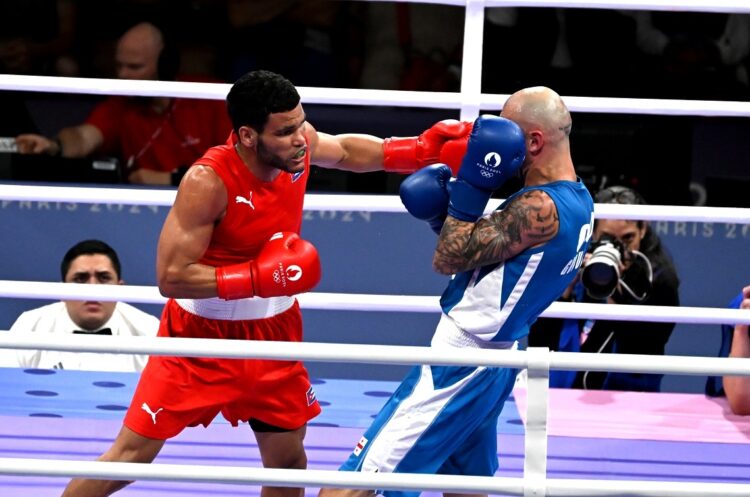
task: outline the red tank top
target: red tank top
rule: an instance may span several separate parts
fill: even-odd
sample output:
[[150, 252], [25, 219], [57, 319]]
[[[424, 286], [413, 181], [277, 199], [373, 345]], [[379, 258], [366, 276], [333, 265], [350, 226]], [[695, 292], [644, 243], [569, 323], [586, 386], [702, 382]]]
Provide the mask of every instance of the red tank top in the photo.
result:
[[210, 243], [200, 262], [212, 266], [220, 266], [247, 261], [255, 258], [262, 247], [275, 232], [284, 231], [299, 233], [301, 225], [305, 191], [310, 169], [309, 152], [306, 157], [304, 171], [293, 174], [282, 171], [272, 182], [262, 182], [252, 174], [235, 149], [236, 135], [232, 133], [225, 144], [213, 147], [207, 150], [203, 157], [195, 162], [212, 168], [222, 180], [226, 188], [228, 201], [225, 216], [214, 229]]

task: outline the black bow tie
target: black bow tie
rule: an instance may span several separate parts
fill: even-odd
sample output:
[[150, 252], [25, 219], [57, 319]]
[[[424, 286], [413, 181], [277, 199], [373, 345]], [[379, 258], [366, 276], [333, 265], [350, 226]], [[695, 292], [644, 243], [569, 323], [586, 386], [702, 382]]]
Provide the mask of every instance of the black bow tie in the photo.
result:
[[95, 331], [77, 330], [73, 330], [73, 334], [97, 335], [112, 335], [112, 332], [110, 328], [105, 328]]

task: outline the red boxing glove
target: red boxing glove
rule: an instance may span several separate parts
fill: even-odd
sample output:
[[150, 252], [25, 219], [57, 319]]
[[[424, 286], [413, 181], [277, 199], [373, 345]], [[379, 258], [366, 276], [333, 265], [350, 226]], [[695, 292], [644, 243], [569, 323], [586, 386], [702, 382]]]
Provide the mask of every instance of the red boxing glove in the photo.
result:
[[308, 291], [317, 285], [321, 277], [320, 260], [316, 249], [311, 243], [301, 239], [296, 233], [280, 232], [273, 235], [263, 247], [255, 260], [245, 263], [216, 268], [217, 292], [220, 298], [228, 300], [257, 296], [262, 297], [289, 296]]
[[[460, 159], [448, 161], [442, 159], [441, 153], [444, 146], [451, 141], [464, 139], [464, 151], [465, 149], [465, 142], [472, 128], [473, 123], [454, 120], [443, 120], [432, 126], [417, 137], [397, 138], [393, 137], [385, 139], [383, 144], [384, 162], [384, 171], [402, 173], [411, 173], [425, 166], [437, 163], [448, 163], [455, 172], [460, 164]], [[455, 151], [451, 153], [455, 155]]]
[[[439, 163], [448, 165], [451, 169], [454, 177], [456, 176], [461, 164], [467, 149], [469, 135], [468, 133], [465, 137], [454, 139], [449, 141], [444, 144], [440, 151], [440, 158]], [[472, 128], [470, 125], [469, 130], [470, 134]]]

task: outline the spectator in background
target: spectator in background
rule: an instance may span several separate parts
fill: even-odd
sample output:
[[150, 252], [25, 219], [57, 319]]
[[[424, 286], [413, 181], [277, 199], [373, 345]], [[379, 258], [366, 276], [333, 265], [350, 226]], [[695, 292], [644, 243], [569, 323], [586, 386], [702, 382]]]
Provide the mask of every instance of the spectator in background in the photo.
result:
[[[34, 134], [21, 134], [16, 139], [19, 153], [57, 155], [76, 158], [98, 155], [118, 156], [125, 166], [126, 181], [137, 184], [164, 185], [177, 184], [188, 167], [208, 148], [224, 141], [231, 129], [224, 103], [220, 101], [161, 97], [132, 97], [112, 96], [97, 105], [83, 124], [62, 129], [54, 139]], [[166, 41], [161, 31], [152, 23], [140, 23], [127, 30], [118, 41], [115, 58], [118, 78], [132, 80], [173, 80], [177, 75], [179, 60], [176, 49]]]
[[[482, 78], [483, 91], [489, 93], [504, 93], [517, 85], [533, 85], [542, 84], [556, 87], [560, 92], [604, 96], [621, 96], [632, 88], [631, 78], [635, 48], [635, 23], [628, 12], [613, 9], [512, 7], [493, 7], [486, 9], [484, 29], [484, 52]], [[502, 54], [503, 64], [497, 64], [496, 56]], [[524, 55], [530, 52], [536, 54], [532, 60]], [[519, 46], [525, 50], [515, 50]]]
[[[11, 74], [74, 77], [80, 76], [80, 59], [76, 47], [79, 9], [76, 0], [25, 0], [0, 2], [0, 74]], [[1, 90], [0, 95], [0, 107], [2, 114], [0, 121], [0, 135], [3, 139], [0, 146], [0, 152], [8, 152], [15, 151], [14, 137], [20, 134], [39, 133], [39, 127], [28, 105], [29, 101], [39, 97], [39, 93], [10, 90]]]
[[[679, 306], [679, 281], [675, 267], [660, 239], [646, 221], [599, 219], [595, 223], [592, 243], [576, 282], [565, 291], [561, 299], [566, 301], [668, 306]], [[666, 344], [674, 328], [675, 323], [663, 323], [583, 319], [561, 319], [542, 318], [532, 325], [529, 337], [529, 346], [544, 346], [553, 350], [596, 353], [664, 355]], [[613, 390], [660, 391], [662, 375], [635, 373], [576, 371], [553, 371], [550, 375], [551, 387]], [[595, 203], [632, 204], [645, 204], [643, 197], [631, 188], [613, 186], [600, 191], [595, 197]]]
[[[22, 313], [11, 327], [9, 333], [26, 334], [33, 333], [110, 335], [117, 336], [156, 336], [159, 319], [123, 302], [75, 301], [61, 301]], [[0, 359], [1, 365], [11, 367], [134, 372], [143, 370], [149, 356], [99, 353], [79, 353], [38, 350], [3, 350]], [[118, 285], [123, 284], [121, 277], [121, 266], [117, 253], [107, 244], [98, 240], [84, 240], [71, 247], [64, 256], [61, 265], [62, 281], [68, 283]]]
[[[655, 98], [722, 99], [727, 100], [744, 99], [748, 85], [748, 75], [745, 63], [750, 52], [750, 15], [714, 13], [633, 11], [631, 15], [636, 22], [636, 41], [644, 61], [641, 71], [652, 76], [645, 81], [644, 96]], [[652, 94], [645, 95], [646, 90]]]
[[[570, 64], [570, 56], [566, 44], [564, 22], [561, 9], [520, 8], [516, 7], [494, 7], [486, 9], [484, 28], [484, 43], [482, 67], [482, 91], [486, 93], [507, 93], [519, 86], [545, 85], [560, 88], [561, 94], [566, 90], [559, 86], [556, 76]], [[534, 53], [533, 59], [525, 56], [529, 53]], [[498, 54], [501, 54], [502, 63], [498, 63]]]
[[25, 0], [21, 2], [0, 2], [0, 73], [36, 75], [71, 76], [79, 76], [78, 62], [73, 54], [76, 26], [76, 2], [72, 0]]
[[570, 8], [564, 9], [565, 31], [565, 40], [569, 50], [571, 61], [570, 71], [566, 75], [567, 91], [572, 93], [606, 97], [631, 97], [638, 81], [643, 78], [643, 73], [637, 69], [636, 27], [630, 11], [611, 9]]
[[[725, 376], [723, 380], [725, 392], [731, 409], [734, 414], [745, 415], [750, 415], [750, 377], [746, 376]], [[731, 346], [729, 353], [729, 357], [750, 358], [750, 338], [747, 324], [738, 324], [733, 327], [733, 332]], [[750, 309], [750, 286], [746, 286], [732, 304], [732, 307], [743, 309]]]
[[307, 0], [303, 2], [295, 0], [226, 0], [228, 30], [224, 50], [226, 79], [233, 81], [251, 70], [264, 69], [284, 74], [298, 86], [336, 87], [341, 69], [335, 55], [338, 16], [341, 10], [341, 3], [329, 0]]
[[463, 44], [463, 31], [454, 27], [463, 20], [464, 11], [463, 7], [392, 2], [372, 2], [367, 5], [365, 17], [365, 49], [360, 87], [375, 89], [438, 91], [459, 91], [461, 58]]

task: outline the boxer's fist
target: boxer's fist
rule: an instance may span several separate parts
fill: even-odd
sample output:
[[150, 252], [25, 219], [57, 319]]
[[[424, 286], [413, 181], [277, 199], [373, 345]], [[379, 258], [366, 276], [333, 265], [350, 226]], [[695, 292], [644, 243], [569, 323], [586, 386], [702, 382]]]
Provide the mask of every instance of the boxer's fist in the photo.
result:
[[503, 117], [486, 115], [477, 117], [467, 143], [467, 150], [463, 159], [450, 195], [449, 214], [459, 220], [473, 222], [481, 216], [493, 191], [503, 185], [507, 180], [515, 175], [524, 162], [526, 150], [524, 133], [518, 125]]
[[451, 139], [444, 144], [440, 150], [439, 163], [448, 165], [452, 171], [454, 177], [457, 174], [466, 151], [469, 134], [461, 138]]
[[524, 134], [520, 127], [514, 122], [499, 116], [486, 115], [477, 118], [468, 140], [466, 153], [463, 158], [457, 175], [458, 179], [465, 181], [480, 189], [494, 191], [504, 184], [510, 177], [514, 176], [523, 163], [526, 151]]
[[309, 291], [319, 283], [321, 276], [321, 271], [319, 258], [316, 248], [309, 242], [301, 239], [296, 233], [281, 232], [272, 236], [263, 248], [256, 259], [250, 263], [255, 295], [262, 297], [280, 296], [284, 295], [288, 296]]
[[261, 297], [289, 296], [308, 291], [315, 287], [320, 280], [321, 272], [319, 257], [316, 249], [311, 243], [301, 239], [296, 233], [280, 232], [273, 235], [261, 250], [256, 259], [249, 262], [216, 269], [217, 289], [218, 296], [226, 300], [256, 296]]
[[401, 201], [411, 215], [418, 219], [427, 221], [433, 231], [439, 235], [446, 216], [449, 199], [448, 184], [452, 176], [451, 168], [443, 164], [435, 164], [419, 170], [408, 177], [401, 183], [399, 191]]
[[[453, 120], [445, 120], [437, 123], [417, 137], [398, 138], [394, 137], [385, 139], [383, 145], [384, 159], [383, 163], [385, 171], [404, 173], [411, 173], [427, 165], [441, 162], [441, 150], [446, 143], [464, 138], [471, 132], [472, 123]], [[458, 161], [454, 159], [449, 161], [456, 165]]]

